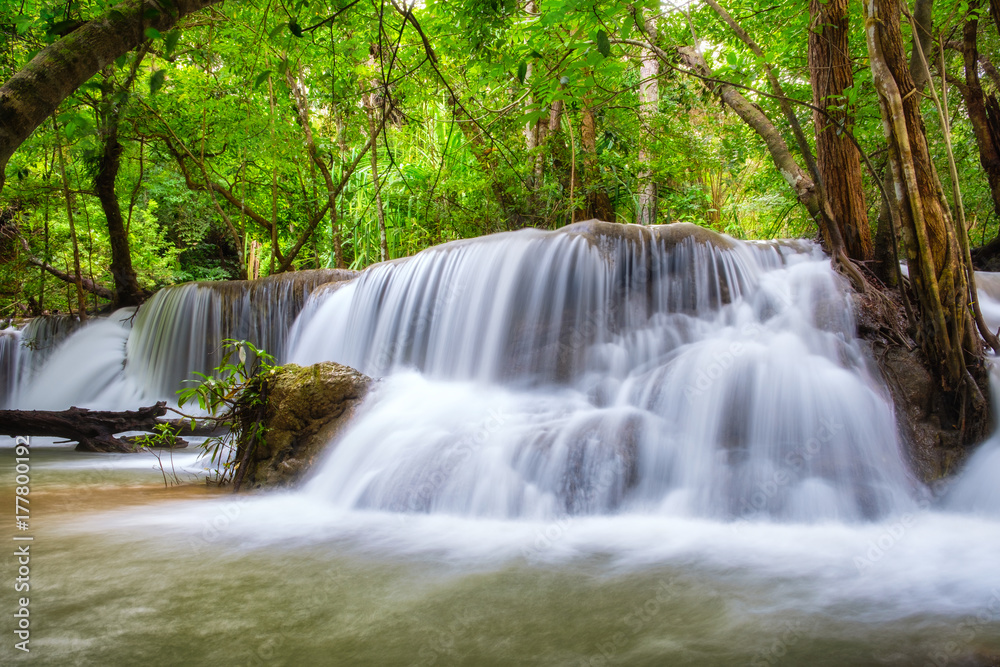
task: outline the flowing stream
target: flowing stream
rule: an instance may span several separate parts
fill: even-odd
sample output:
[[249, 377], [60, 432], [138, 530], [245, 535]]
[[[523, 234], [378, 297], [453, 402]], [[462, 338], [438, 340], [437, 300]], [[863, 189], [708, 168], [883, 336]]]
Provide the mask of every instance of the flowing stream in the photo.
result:
[[[684, 224], [653, 228], [583, 222], [553, 233], [527, 230], [445, 245], [350, 276], [334, 273], [248, 284], [178, 286], [162, 291], [137, 313], [123, 312], [63, 335], [43, 360], [19, 344], [30, 332], [0, 334], [0, 401], [20, 407], [129, 407], [171, 397], [191, 370], [210, 372], [225, 337], [249, 338], [287, 362], [339, 361], [380, 379], [353, 423], [299, 489], [233, 497], [198, 485], [165, 488], [148, 455], [84, 455], [38, 441], [33, 450], [32, 519], [36, 534], [32, 651], [43, 664], [177, 664], [988, 665], [1000, 658], [1000, 438], [983, 444], [949, 486], [929, 490], [911, 474], [890, 401], [856, 336], [846, 286], [819, 250], [808, 244], [746, 244]], [[193, 453], [163, 454], [167, 473], [196, 477], [208, 465]], [[986, 317], [1000, 321], [1000, 294], [987, 275], [981, 286]], [[4, 457], [2, 487], [13, 487], [13, 457]]]

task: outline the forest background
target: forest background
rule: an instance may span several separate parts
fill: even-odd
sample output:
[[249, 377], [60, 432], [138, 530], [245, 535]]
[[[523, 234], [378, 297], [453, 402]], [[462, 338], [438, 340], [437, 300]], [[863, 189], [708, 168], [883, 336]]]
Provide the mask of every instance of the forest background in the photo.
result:
[[[849, 257], [890, 281], [904, 239], [884, 197], [890, 153], [880, 111], [880, 90], [866, 40], [869, 6], [898, 13], [931, 157], [952, 210], [961, 206], [972, 246], [985, 246], [997, 236], [1000, 205], [1000, 76], [993, 64], [998, 41], [998, 3], [919, 0], [912, 8], [889, 2], [764, 2], [618, 3], [569, 0], [432, 0], [408, 6], [401, 0], [227, 0], [184, 15], [162, 32], [148, 5], [142, 41], [74, 90], [9, 158], [0, 213], [0, 318], [132, 304], [162, 286], [182, 281], [252, 278], [294, 269], [368, 266], [446, 241], [524, 227], [552, 229], [589, 217], [644, 224], [689, 221], [740, 238], [821, 237], [830, 242], [814, 192], [823, 183]], [[2, 0], [0, 79], [10, 80], [44, 47], [138, 2]], [[154, 4], [170, 13], [170, 0]]]

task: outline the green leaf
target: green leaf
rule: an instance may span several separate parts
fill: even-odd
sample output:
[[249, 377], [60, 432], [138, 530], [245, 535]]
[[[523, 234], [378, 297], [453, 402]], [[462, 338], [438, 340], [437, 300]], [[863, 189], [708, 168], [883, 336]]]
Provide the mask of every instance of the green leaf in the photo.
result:
[[155, 28], [150, 27], [145, 29], [144, 33], [147, 38], [153, 40], [161, 38], [161, 33]]
[[19, 34], [25, 34], [32, 26], [34, 22], [34, 18], [26, 14], [22, 14], [15, 19], [15, 23], [16, 29]]
[[271, 74], [271, 70], [269, 69], [263, 72], [256, 77], [254, 84], [254, 89], [258, 88], [261, 84], [269, 78]]
[[152, 76], [149, 83], [151, 95], [156, 94], [158, 90], [162, 87], [166, 74], [166, 70], [162, 69], [156, 71]]
[[289, 24], [284, 22], [276, 25], [269, 34], [269, 39], [275, 39], [278, 35], [282, 33]]
[[165, 53], [168, 58], [171, 55], [175, 49], [181, 35], [181, 31], [176, 29], [167, 34], [165, 42]]
[[288, 27], [291, 33], [295, 36], [299, 38], [303, 38], [303, 33], [302, 29], [294, 19], [288, 23]]
[[602, 56], [607, 57], [610, 55], [611, 46], [607, 35], [603, 30], [599, 30], [596, 35], [596, 42], [598, 51]]
[[127, 54], [124, 54], [115, 59], [115, 63], [118, 68], [124, 67], [128, 60]]
[[524, 83], [527, 72], [527, 64], [523, 62], [519, 64], [517, 71], [517, 77], [520, 83]]

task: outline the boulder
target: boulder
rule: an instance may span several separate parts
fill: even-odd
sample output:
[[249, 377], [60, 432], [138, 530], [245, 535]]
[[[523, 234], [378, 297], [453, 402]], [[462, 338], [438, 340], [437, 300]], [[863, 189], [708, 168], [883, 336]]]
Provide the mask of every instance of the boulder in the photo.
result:
[[235, 459], [241, 462], [242, 471], [236, 470], [236, 488], [284, 487], [297, 482], [312, 466], [327, 446], [341, 434], [368, 392], [372, 379], [347, 366], [331, 362], [323, 362], [307, 367], [290, 364], [276, 369], [262, 378], [259, 384], [244, 400], [252, 402], [262, 398], [257, 416], [263, 427], [263, 440], [240, 442]]

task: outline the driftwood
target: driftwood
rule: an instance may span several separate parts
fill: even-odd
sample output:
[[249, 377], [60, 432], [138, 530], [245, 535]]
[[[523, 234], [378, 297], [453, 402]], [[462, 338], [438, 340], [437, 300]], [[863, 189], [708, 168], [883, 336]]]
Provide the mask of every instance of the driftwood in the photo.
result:
[[153, 406], [144, 407], [134, 411], [94, 411], [75, 407], [62, 411], [42, 411], [0, 410], [0, 435], [23, 436], [59, 437], [78, 442], [76, 451], [97, 452], [134, 452], [136, 447], [123, 439], [115, 438], [114, 434], [129, 431], [152, 431], [167, 410], [165, 402], [160, 402]]

